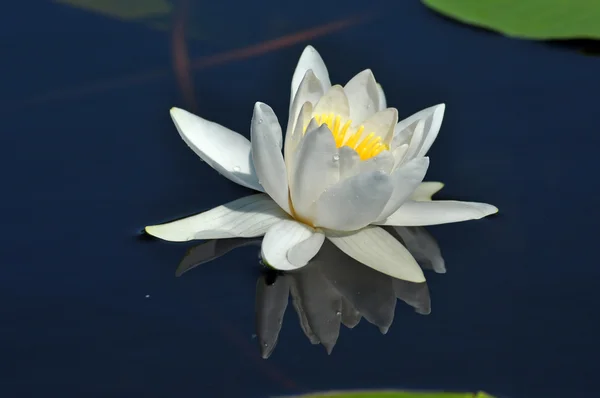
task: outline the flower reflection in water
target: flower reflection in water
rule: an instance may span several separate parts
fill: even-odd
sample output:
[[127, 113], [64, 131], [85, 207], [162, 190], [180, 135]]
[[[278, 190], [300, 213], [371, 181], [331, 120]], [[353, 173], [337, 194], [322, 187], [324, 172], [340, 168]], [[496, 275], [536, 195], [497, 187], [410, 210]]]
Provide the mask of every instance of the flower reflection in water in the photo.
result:
[[[312, 344], [322, 344], [330, 354], [337, 341], [341, 325], [351, 328], [355, 327], [362, 318], [379, 328], [382, 333], [386, 334], [393, 322], [397, 298], [411, 306], [420, 314], [429, 314], [431, 310], [429, 291], [426, 283], [417, 283], [396, 279], [367, 267], [346, 255], [331, 243], [327, 241], [321, 250], [305, 268], [285, 273], [269, 269], [263, 273], [257, 281], [256, 294], [256, 331], [262, 357], [267, 359], [275, 349], [290, 296], [302, 330]], [[403, 243], [421, 266], [439, 273], [445, 273], [445, 265], [438, 245], [434, 238], [422, 227], [394, 227], [387, 230]], [[238, 247], [254, 245], [259, 249], [262, 238], [236, 238], [208, 241], [189, 250], [177, 269], [178, 276], [202, 264], [217, 258]]]

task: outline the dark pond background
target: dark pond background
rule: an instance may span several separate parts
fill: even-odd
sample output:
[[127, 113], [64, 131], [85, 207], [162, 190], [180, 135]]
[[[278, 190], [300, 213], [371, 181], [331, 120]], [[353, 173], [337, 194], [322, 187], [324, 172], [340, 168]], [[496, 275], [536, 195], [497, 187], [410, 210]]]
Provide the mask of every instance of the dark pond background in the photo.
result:
[[[6, 2], [0, 15], [0, 114], [2, 122], [0, 149], [2, 227], [0, 231], [0, 395], [4, 397], [37, 397], [48, 394], [64, 397], [261, 397], [335, 388], [390, 387], [459, 390], [483, 389], [505, 397], [563, 397], [590, 394], [597, 389], [599, 279], [597, 185], [598, 105], [600, 58], [587, 57], [567, 48], [510, 39], [454, 23], [430, 12], [415, 0], [301, 4], [231, 1], [183, 1], [147, 1], [152, 12], [129, 18], [44, 1]], [[427, 179], [446, 183], [439, 197], [493, 203], [501, 214], [484, 220], [429, 228], [440, 244], [449, 271], [445, 274], [427, 273], [433, 312], [425, 317], [398, 301], [394, 323], [386, 336], [364, 321], [352, 330], [343, 328], [332, 355], [309, 343], [291, 309], [286, 313], [277, 348], [269, 360], [261, 360], [254, 328], [255, 287], [260, 273], [256, 247], [243, 247], [176, 279], [175, 269], [190, 246], [140, 238], [142, 227], [199, 212], [249, 193], [218, 175], [187, 148], [172, 125], [168, 111], [173, 105], [192, 110], [248, 136], [253, 102], [268, 102], [280, 116], [287, 113], [291, 75], [303, 47], [310, 42], [325, 58], [333, 81], [343, 83], [360, 70], [370, 67], [384, 87], [389, 102], [403, 117], [442, 101], [448, 105], [441, 134], [430, 152], [432, 162]]]

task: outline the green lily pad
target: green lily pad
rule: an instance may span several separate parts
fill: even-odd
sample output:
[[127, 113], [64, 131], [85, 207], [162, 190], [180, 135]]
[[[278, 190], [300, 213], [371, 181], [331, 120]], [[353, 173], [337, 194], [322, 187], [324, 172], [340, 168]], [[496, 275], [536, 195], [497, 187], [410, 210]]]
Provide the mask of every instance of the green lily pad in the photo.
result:
[[347, 392], [340, 391], [338, 392], [332, 392], [309, 394], [296, 397], [297, 398], [493, 398], [492, 396], [483, 392], [473, 393], [465, 393], [423, 392], [382, 391], [345, 391]]
[[422, 0], [425, 5], [446, 16], [468, 24], [493, 30], [509, 36], [531, 39], [543, 40], [554, 39], [600, 39], [600, 1], [596, 0]]

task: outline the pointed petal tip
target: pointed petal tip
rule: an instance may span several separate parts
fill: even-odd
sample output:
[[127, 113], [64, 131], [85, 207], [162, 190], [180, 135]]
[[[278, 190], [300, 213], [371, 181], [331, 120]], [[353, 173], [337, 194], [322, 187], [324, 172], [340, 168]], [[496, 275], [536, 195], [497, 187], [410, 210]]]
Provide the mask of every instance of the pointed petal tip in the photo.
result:
[[481, 218], [483, 218], [490, 215], [497, 214], [499, 211], [499, 209], [495, 206], [488, 204], [481, 203], [481, 210], [482, 214]]
[[447, 271], [445, 264], [445, 260], [441, 257], [436, 257], [432, 259], [432, 263], [434, 272], [440, 274], [445, 274]]
[[148, 234], [154, 236], [156, 236], [155, 233], [157, 225], [153, 225], [151, 226], [146, 226], [144, 227], [144, 231]]
[[367, 68], [358, 73], [357, 75], [363, 75], [361, 74], [370, 75], [374, 80], [374, 75], [372, 70], [369, 68]]
[[261, 345], [261, 352], [260, 354], [262, 359], [267, 360], [265, 359], [269, 359], [273, 352], [275, 347], [273, 347], [269, 345], [263, 345], [265, 344]]
[[[189, 240], [185, 237], [181, 236], [177, 233], [173, 234], [173, 231], [169, 231], [172, 233], [169, 233], [163, 229], [164, 224], [162, 225], [158, 225], [146, 226], [144, 229], [146, 233], [157, 238], [167, 241], [176, 242], [183, 242]], [[167, 232], [167, 234], [164, 233]]]
[[176, 107], [171, 107], [169, 111], [171, 116], [174, 117], [183, 113], [188, 112], [180, 108]]
[[268, 105], [263, 102], [259, 101], [256, 101], [254, 107], [255, 112], [256, 110], [260, 109], [264, 110], [263, 106], [267, 106], [268, 108]]
[[332, 352], [335, 345], [335, 343], [322, 343], [323, 347], [326, 349], [327, 355], [331, 355]]
[[389, 327], [380, 327], [379, 329], [382, 334], [385, 335], [388, 333], [389, 329]]
[[429, 315], [431, 313], [431, 309], [430, 308], [420, 309], [422, 308], [419, 308], [415, 309], [415, 312], [421, 315]]

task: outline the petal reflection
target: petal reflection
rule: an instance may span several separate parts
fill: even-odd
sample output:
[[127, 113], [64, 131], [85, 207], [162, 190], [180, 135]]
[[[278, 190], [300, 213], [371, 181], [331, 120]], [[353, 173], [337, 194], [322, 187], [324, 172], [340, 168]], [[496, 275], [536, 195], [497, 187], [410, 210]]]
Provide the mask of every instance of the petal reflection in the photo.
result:
[[431, 311], [431, 303], [428, 285], [425, 283], [414, 283], [398, 279], [392, 279], [393, 286], [396, 298], [398, 298], [414, 308], [417, 313], [424, 315], [428, 315]]
[[180, 276], [186, 272], [202, 264], [206, 263], [222, 256], [234, 249], [246, 246], [253, 245], [261, 246], [262, 237], [257, 238], [242, 238], [220, 239], [215, 239], [206, 241], [201, 244], [191, 248], [187, 251], [176, 270], [176, 276]]
[[368, 321], [381, 329], [382, 333], [386, 333], [393, 321], [396, 299], [391, 277], [370, 268], [347, 256], [328, 240], [323, 247], [318, 258], [314, 262], [318, 264], [321, 271], [333, 287]]
[[[318, 254], [303, 268], [288, 272], [278, 272], [271, 270], [262, 274], [257, 281], [255, 311], [256, 332], [262, 357], [267, 358], [272, 355], [278, 342], [283, 320], [290, 296], [302, 330], [312, 344], [321, 344], [330, 354], [339, 338], [341, 324], [349, 328], [355, 328], [363, 317], [386, 334], [393, 323], [397, 298], [414, 308], [417, 313], [425, 315], [431, 313], [431, 301], [427, 283], [417, 283], [396, 279], [368, 267], [348, 256], [327, 240]], [[439, 273], [445, 272], [445, 267], [439, 246], [431, 234], [422, 227], [384, 227], [390, 234], [404, 245], [421, 266]], [[178, 276], [202, 264], [217, 258], [236, 248], [251, 245], [261, 246], [261, 237], [207, 241], [189, 250], [176, 270]]]
[[446, 273], [445, 262], [443, 258], [438, 244], [435, 238], [423, 227], [394, 227], [385, 229], [402, 242], [418, 263], [425, 269], [431, 269], [438, 273]]
[[330, 354], [338, 339], [341, 321], [342, 302], [341, 296], [329, 282], [323, 273], [321, 268], [314, 264], [310, 264], [299, 271], [289, 273], [288, 276], [294, 280], [292, 293], [294, 296], [294, 302], [300, 303], [304, 313], [301, 317], [305, 316], [307, 322], [310, 329], [327, 351]]
[[353, 306], [351, 302], [344, 297], [342, 297], [342, 311], [341, 320], [342, 324], [351, 329], [355, 327], [360, 321], [362, 317], [361, 313]]
[[258, 280], [256, 288], [256, 311], [255, 316], [256, 328], [256, 332], [260, 347], [261, 356], [266, 359], [271, 355], [277, 343], [279, 334], [282, 326], [283, 317], [287, 307], [290, 287], [288, 278], [284, 275], [279, 276], [270, 284], [267, 275], [262, 275]]

